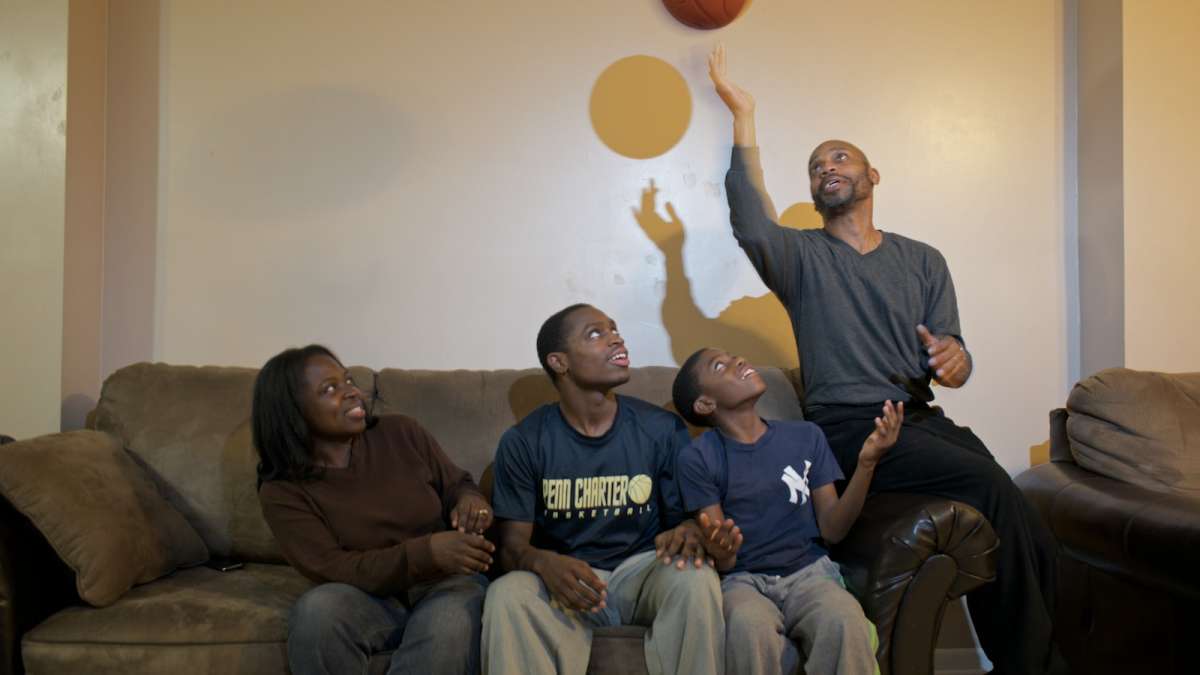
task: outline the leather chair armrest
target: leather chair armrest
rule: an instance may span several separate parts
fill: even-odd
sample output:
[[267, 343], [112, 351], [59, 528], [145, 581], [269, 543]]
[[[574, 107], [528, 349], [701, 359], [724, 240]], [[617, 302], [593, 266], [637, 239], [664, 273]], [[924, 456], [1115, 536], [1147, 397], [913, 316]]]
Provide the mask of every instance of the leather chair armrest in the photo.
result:
[[1141, 584], [1200, 600], [1200, 580], [1194, 572], [1200, 568], [1200, 501], [1170, 493], [1156, 492], [1095, 473], [1071, 463], [1055, 462], [1034, 467], [1020, 474], [1014, 481], [1047, 522], [1059, 543], [1068, 554], [1099, 569], [1132, 579]]
[[14, 508], [7, 500], [0, 498], [0, 675], [14, 675], [24, 672], [20, 650], [22, 635], [62, 608], [80, 602], [75, 585], [75, 574], [58, 556], [30, 520]]
[[926, 495], [880, 492], [869, 497], [858, 520], [845, 539], [831, 551], [841, 565], [848, 586], [878, 630], [880, 644], [877, 655], [883, 675], [927, 675], [933, 672], [933, 661], [938, 633], [947, 602], [994, 579], [998, 540], [990, 524], [978, 511], [963, 503]]

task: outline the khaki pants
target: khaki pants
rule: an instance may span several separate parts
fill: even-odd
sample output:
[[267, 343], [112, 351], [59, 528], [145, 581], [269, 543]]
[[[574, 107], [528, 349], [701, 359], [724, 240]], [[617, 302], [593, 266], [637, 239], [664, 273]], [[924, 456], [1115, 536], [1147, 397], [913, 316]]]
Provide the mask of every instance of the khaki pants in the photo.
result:
[[878, 642], [873, 624], [866, 618], [857, 600], [844, 588], [838, 567], [828, 557], [824, 556], [788, 577], [740, 572], [725, 577], [722, 584], [727, 632], [727, 670], [738, 675], [790, 674], [795, 672], [801, 656], [793, 642], [799, 643], [807, 657], [803, 666], [809, 675], [872, 675], [878, 672], [875, 652]]
[[542, 580], [533, 573], [518, 571], [504, 575], [489, 587], [484, 609], [482, 643], [484, 675], [562, 674], [585, 675], [589, 661], [592, 632], [598, 626], [631, 624], [649, 626], [644, 642], [647, 671], [652, 675], [704, 675], [724, 673], [724, 625], [718, 576], [710, 567], [678, 569], [664, 565], [649, 551], [632, 556], [611, 572], [595, 569], [595, 573], [607, 583], [607, 609], [597, 614], [566, 611], [552, 604]]

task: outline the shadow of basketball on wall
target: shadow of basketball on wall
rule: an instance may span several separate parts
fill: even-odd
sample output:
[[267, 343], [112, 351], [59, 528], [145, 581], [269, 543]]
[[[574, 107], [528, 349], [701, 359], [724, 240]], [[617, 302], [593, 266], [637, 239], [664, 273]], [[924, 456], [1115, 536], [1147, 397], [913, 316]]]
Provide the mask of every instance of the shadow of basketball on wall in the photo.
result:
[[[665, 203], [666, 218], [657, 211], [657, 189], [651, 180], [649, 186], [643, 190], [640, 205], [632, 209], [635, 221], [665, 256], [666, 290], [661, 309], [663, 324], [669, 336], [673, 358], [680, 364], [698, 349], [708, 346], [717, 347], [744, 357], [753, 363], [790, 368], [798, 367], [798, 356], [791, 324], [786, 311], [772, 293], [756, 296], [746, 296], [732, 302], [714, 318], [705, 317], [693, 298], [690, 281], [685, 270], [683, 256], [686, 228], [670, 201]], [[800, 203], [790, 207], [781, 218], [783, 225], [797, 228], [820, 227], [820, 221], [811, 204]]]

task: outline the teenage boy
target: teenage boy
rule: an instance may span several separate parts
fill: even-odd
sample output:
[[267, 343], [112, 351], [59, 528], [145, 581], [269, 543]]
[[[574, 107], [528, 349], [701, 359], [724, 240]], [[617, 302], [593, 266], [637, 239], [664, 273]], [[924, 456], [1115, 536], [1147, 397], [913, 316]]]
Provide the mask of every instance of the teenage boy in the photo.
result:
[[509, 572], [490, 586], [484, 609], [482, 646], [485, 674], [585, 674], [595, 626], [634, 624], [650, 627], [644, 639], [645, 664], [651, 675], [724, 673], [724, 631], [719, 580], [712, 568], [703, 565], [659, 564], [658, 552], [680, 551], [697, 560], [704, 557], [697, 526], [682, 512], [673, 478], [678, 451], [690, 441], [680, 418], [657, 406], [612, 391], [629, 380], [629, 352], [613, 320], [590, 305], [572, 305], [549, 317], [537, 333], [538, 358], [559, 393], [560, 401], [540, 407], [504, 434], [496, 454], [493, 507], [500, 522], [499, 562]]

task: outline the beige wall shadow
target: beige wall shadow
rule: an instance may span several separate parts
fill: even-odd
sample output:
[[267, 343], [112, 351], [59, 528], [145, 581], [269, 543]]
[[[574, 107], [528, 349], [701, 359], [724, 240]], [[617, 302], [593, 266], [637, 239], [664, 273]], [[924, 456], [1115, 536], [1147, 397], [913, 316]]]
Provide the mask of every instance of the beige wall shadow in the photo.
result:
[[[657, 189], [652, 181], [643, 191], [640, 206], [633, 208], [633, 214], [640, 227], [665, 256], [666, 290], [661, 313], [664, 325], [670, 337], [672, 354], [677, 363], [681, 363], [696, 350], [706, 346], [714, 346], [745, 357], [753, 363], [791, 368], [800, 366], [789, 316], [773, 293], [760, 296], [746, 296], [732, 302], [715, 318], [705, 316], [693, 298], [689, 279], [685, 271], [682, 252], [686, 236], [685, 227], [670, 201], [665, 203], [666, 219], [657, 210]], [[820, 221], [811, 204], [800, 203], [790, 207], [781, 218], [783, 225], [800, 228], [820, 226]]]

